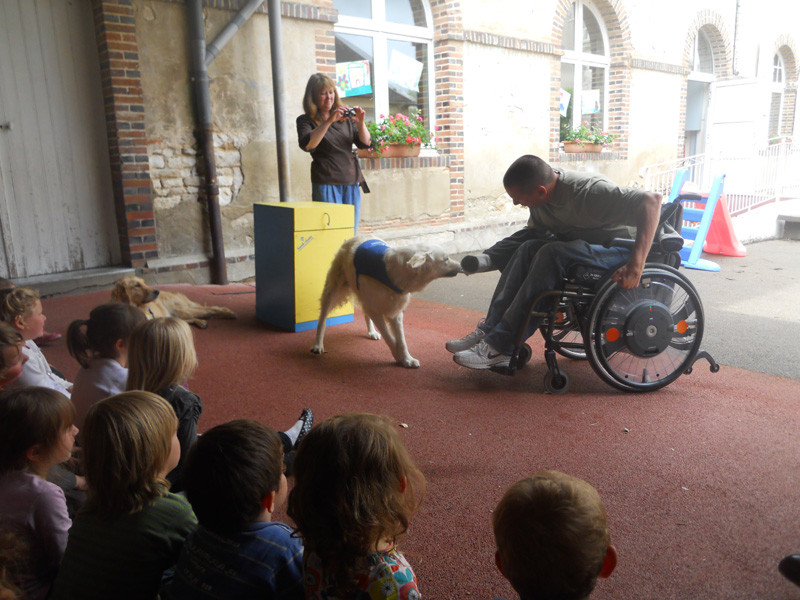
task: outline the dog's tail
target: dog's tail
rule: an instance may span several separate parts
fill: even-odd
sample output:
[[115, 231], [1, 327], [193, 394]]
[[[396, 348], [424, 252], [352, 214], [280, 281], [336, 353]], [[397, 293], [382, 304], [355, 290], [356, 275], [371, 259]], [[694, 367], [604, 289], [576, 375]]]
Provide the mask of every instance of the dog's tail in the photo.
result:
[[349, 258], [349, 253], [344, 247], [339, 249], [334, 258], [327, 275], [321, 298], [321, 307], [323, 311], [327, 313], [345, 303], [350, 297], [350, 288], [347, 277], [346, 267], [346, 263]]

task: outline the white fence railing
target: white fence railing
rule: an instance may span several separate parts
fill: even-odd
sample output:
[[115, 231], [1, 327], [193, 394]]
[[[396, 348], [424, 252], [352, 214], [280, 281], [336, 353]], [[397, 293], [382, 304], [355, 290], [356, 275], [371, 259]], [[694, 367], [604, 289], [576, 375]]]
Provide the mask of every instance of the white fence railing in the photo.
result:
[[695, 155], [642, 168], [639, 174], [644, 180], [643, 188], [668, 195], [675, 175], [679, 169], [686, 168], [690, 170], [689, 179], [701, 189], [708, 189], [713, 178], [722, 174], [726, 175], [724, 190], [731, 215], [739, 214], [761, 205], [790, 198], [800, 198], [800, 146], [792, 143], [783, 143], [749, 151]]

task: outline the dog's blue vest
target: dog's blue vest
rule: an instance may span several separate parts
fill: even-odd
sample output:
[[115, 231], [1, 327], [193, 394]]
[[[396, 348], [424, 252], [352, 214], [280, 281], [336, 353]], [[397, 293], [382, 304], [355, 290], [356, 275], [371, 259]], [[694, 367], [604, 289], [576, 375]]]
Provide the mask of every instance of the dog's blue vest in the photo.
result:
[[396, 286], [389, 278], [385, 268], [384, 256], [389, 246], [380, 240], [372, 239], [361, 244], [356, 250], [354, 256], [354, 263], [356, 274], [356, 287], [359, 288], [359, 276], [364, 275], [368, 276], [383, 284], [393, 291], [399, 294], [405, 293]]

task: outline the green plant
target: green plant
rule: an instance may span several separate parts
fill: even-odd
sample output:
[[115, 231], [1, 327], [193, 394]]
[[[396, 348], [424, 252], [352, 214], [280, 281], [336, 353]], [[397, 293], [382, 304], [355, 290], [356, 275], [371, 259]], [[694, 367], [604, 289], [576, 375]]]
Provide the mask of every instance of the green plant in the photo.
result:
[[381, 121], [375, 122], [370, 121], [366, 124], [371, 137], [373, 149], [382, 154], [390, 144], [403, 144], [411, 146], [421, 144], [427, 147], [435, 147], [434, 140], [432, 133], [426, 126], [418, 109], [411, 108], [409, 116], [400, 113], [386, 116], [380, 115]]
[[601, 131], [600, 129], [593, 125], [590, 126], [587, 122], [583, 122], [578, 128], [565, 128], [562, 134], [563, 141], [577, 141], [583, 144], [598, 144], [607, 145], [613, 142], [619, 136]]

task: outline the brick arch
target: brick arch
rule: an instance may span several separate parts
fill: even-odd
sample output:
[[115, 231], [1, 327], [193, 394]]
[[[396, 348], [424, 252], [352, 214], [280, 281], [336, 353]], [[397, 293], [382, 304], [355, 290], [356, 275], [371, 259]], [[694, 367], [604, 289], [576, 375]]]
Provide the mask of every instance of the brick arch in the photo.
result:
[[714, 61], [714, 73], [718, 79], [730, 79], [733, 75], [733, 70], [730, 38], [722, 16], [714, 11], [705, 10], [699, 12], [689, 26], [685, 40], [683, 62], [688, 69], [692, 68], [693, 54], [693, 47], [698, 31], [702, 30], [708, 37], [711, 44]]
[[780, 127], [779, 134], [787, 136], [793, 136], [796, 110], [798, 75], [797, 51], [792, 37], [787, 34], [782, 34], [775, 41], [773, 55], [779, 53], [784, 63], [784, 74], [785, 78]]
[[794, 42], [791, 36], [787, 34], [783, 34], [776, 39], [773, 48], [773, 54], [780, 54], [784, 62], [786, 79], [787, 84], [791, 84], [796, 85], [798, 80], [798, 68], [797, 59], [798, 53]]
[[[625, 157], [627, 153], [630, 97], [631, 59], [633, 52], [628, 16], [622, 0], [589, 0], [599, 12], [606, 28], [609, 44], [608, 52], [610, 57], [608, 99], [609, 132], [618, 136], [614, 144], [615, 150]], [[552, 41], [554, 47], [560, 49], [562, 43], [564, 23], [568, 12], [576, 0], [558, 0], [553, 20]], [[551, 62], [551, 79], [554, 83], [551, 89], [551, 106], [558, 107], [561, 73], [560, 50]], [[558, 157], [559, 147], [559, 111], [554, 109], [551, 119], [550, 145], [552, 158]]]

